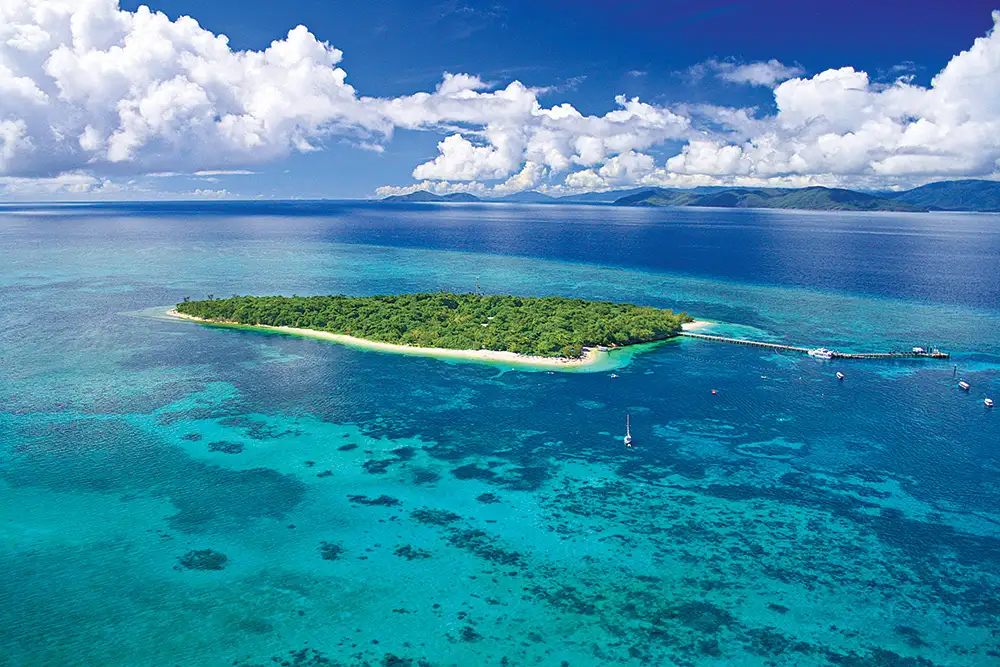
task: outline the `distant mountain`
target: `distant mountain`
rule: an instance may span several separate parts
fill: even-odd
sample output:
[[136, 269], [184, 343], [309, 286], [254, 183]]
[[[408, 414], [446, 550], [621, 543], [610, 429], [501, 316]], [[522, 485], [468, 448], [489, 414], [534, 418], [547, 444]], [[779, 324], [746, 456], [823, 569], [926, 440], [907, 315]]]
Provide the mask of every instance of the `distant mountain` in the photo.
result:
[[756, 189], [734, 188], [708, 191], [696, 190], [649, 189], [615, 200], [614, 205], [635, 206], [684, 206], [742, 208], [769, 208], [837, 211], [927, 211], [924, 207], [893, 199], [842, 189], [819, 187], [810, 187], [799, 189]]
[[990, 212], [1000, 212], [1000, 182], [980, 180], [959, 180], [955, 181], [936, 182], [904, 192], [882, 193], [885, 197], [933, 210], [956, 210]]
[[958, 180], [933, 183], [904, 192], [862, 192], [838, 188], [812, 187], [797, 189], [770, 188], [700, 187], [691, 189], [643, 188], [586, 193], [557, 198], [535, 191], [522, 192], [495, 199], [485, 200], [469, 193], [454, 193], [441, 196], [425, 190], [383, 198], [382, 202], [456, 202], [469, 203], [485, 201], [504, 203], [609, 204], [627, 206], [686, 206], [740, 208], [763, 208], [844, 211], [897, 211], [912, 212], [934, 210], [1000, 212], [1000, 181], [972, 180]]
[[452, 193], [441, 197], [441, 201], [470, 203], [473, 202], [479, 202], [483, 200], [478, 197], [468, 193], [459, 192], [457, 193]]
[[404, 195], [396, 195], [383, 198], [381, 201], [389, 203], [408, 202], [478, 202], [482, 200], [474, 195], [467, 193], [454, 193], [446, 195], [438, 195], [424, 190], [420, 190]]
[[492, 201], [507, 203], [554, 203], [558, 201], [557, 199], [548, 195], [534, 191], [525, 191], [498, 198]]
[[627, 197], [642, 192], [647, 192], [650, 188], [635, 188], [631, 189], [607, 191], [603, 192], [592, 192], [575, 195], [566, 196], [557, 198], [557, 203], [612, 203], [622, 198]]

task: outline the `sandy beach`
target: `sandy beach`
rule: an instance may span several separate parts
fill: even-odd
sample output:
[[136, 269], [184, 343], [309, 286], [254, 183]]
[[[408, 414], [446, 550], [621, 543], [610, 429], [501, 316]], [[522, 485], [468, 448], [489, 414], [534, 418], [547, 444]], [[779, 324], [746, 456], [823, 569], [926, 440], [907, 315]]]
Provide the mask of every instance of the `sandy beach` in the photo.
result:
[[715, 325], [715, 322], [698, 320], [694, 320], [694, 321], [686, 323], [682, 325], [682, 331], [694, 331]]
[[203, 323], [272, 331], [326, 340], [363, 349], [437, 358], [522, 365], [537, 368], [542, 367], [554, 370], [565, 369], [580, 369], [596, 364], [609, 353], [585, 347], [582, 357], [578, 359], [558, 357], [544, 357], [518, 354], [510, 352], [487, 350], [461, 350], [442, 348], [430, 348], [378, 342], [335, 333], [291, 327], [279, 327], [264, 325], [245, 325], [233, 322], [222, 322], [203, 319], [181, 313], [174, 309], [170, 309], [166, 313], [173, 317]]

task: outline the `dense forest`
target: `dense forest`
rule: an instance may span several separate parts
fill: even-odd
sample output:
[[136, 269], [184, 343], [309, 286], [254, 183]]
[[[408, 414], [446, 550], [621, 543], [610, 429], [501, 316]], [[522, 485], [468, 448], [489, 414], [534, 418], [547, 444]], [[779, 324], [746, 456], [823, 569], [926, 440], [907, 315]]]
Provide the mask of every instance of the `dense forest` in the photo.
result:
[[286, 326], [318, 330], [389, 343], [438, 348], [506, 351], [529, 355], [579, 357], [584, 347], [623, 345], [665, 339], [676, 335], [683, 323], [692, 320], [686, 314], [650, 307], [554, 297], [485, 296], [442, 292], [370, 297], [324, 296], [304, 297], [266, 297], [234, 296], [230, 298], [183, 302], [177, 305], [178, 312], [207, 320], [253, 325]]

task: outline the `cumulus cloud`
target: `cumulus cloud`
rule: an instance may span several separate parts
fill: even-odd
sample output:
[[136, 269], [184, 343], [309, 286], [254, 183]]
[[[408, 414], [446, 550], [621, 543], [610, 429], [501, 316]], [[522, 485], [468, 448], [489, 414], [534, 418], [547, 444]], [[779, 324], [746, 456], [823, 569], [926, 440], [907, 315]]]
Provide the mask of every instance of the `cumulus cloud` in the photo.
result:
[[[1000, 33], [995, 28], [988, 36], [977, 39], [971, 48], [955, 56], [926, 88], [900, 80], [889, 86], [872, 85], [867, 74], [849, 67], [826, 71], [806, 79], [792, 79], [779, 85], [774, 92], [778, 112], [760, 127], [758, 133], [737, 144], [709, 139], [691, 142], [665, 164], [668, 171], [686, 174], [737, 175], [761, 178], [788, 176], [827, 176], [844, 180], [882, 177], [885, 183], [902, 182], [923, 177], [988, 176], [996, 173], [1000, 156]], [[1000, 23], [1000, 12], [994, 12], [994, 20]]]
[[342, 54], [300, 25], [262, 51], [233, 51], [226, 37], [208, 32], [190, 17], [174, 20], [141, 6], [136, 12], [120, 11], [116, 0], [2, 0], [0, 14], [0, 173], [23, 176], [50, 175], [81, 168], [113, 174], [218, 169], [275, 159], [293, 150], [311, 150], [331, 129], [359, 133], [384, 133], [392, 130], [379, 115], [358, 99], [339, 66]]
[[299, 25], [261, 51], [239, 51], [189, 17], [173, 19], [142, 7], [133, 12], [121, 10], [116, 0], [0, 0], [0, 188], [25, 191], [34, 178], [40, 187], [84, 194], [115, 187], [111, 180], [151, 174], [186, 174], [208, 179], [249, 172], [254, 165], [296, 152], [322, 150], [329, 137], [364, 150], [381, 151], [398, 128], [440, 134], [436, 154], [413, 168], [414, 183], [379, 193], [419, 190], [503, 195], [531, 188], [554, 193], [635, 185], [780, 184], [897, 185], [944, 177], [996, 175], [1000, 161], [1000, 31], [995, 28], [949, 62], [925, 88], [901, 77], [889, 84], [873, 82], [867, 73], [847, 66], [804, 77], [802, 69], [773, 60], [749, 63], [708, 61], [698, 71], [735, 83], [772, 87], [776, 112], [765, 116], [753, 109], [676, 104], [664, 106], [618, 95], [607, 113], [586, 115], [567, 103], [541, 103], [558, 94], [559, 88], [533, 88], [519, 81], [494, 85], [471, 73], [446, 73], [433, 90], [392, 98], [365, 97], [348, 84], [340, 51]]

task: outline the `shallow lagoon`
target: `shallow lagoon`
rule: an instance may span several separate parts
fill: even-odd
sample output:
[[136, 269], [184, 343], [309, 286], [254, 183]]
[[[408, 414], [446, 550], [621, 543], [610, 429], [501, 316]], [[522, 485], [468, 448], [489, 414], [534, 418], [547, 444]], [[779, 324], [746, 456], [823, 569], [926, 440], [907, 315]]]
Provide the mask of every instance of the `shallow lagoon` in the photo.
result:
[[[604, 207], [326, 205], [41, 208], [0, 212], [0, 302], [6, 315], [0, 342], [0, 560], [0, 653], [9, 665], [503, 664], [574, 665], [994, 665], [999, 659], [996, 592], [1000, 579], [1000, 414], [983, 409], [980, 397], [1000, 394], [1000, 308], [981, 271], [1000, 260], [996, 216], [832, 215], [729, 211], [623, 211]], [[367, 352], [319, 341], [205, 327], [148, 317], [143, 310], [210, 293], [369, 293], [473, 288], [477, 275], [486, 290], [626, 300], [678, 308], [774, 340], [860, 350], [933, 342], [956, 353], [951, 362], [832, 362], [684, 339], [637, 356], [616, 374], [551, 374]], [[639, 446], [628, 452], [619, 444], [628, 411]], [[189, 568], [221, 561], [184, 557], [207, 550], [226, 555], [221, 569]], [[956, 390], [953, 363], [974, 386], [970, 396]]]

